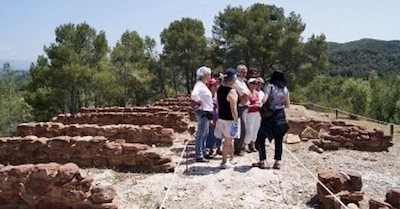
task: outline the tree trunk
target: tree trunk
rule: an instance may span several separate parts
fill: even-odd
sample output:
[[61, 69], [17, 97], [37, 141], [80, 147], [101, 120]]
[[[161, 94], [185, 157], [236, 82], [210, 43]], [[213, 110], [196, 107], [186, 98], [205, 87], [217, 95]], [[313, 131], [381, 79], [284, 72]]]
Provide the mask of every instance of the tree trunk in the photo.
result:
[[70, 105], [69, 109], [71, 114], [76, 114], [76, 103], [77, 105], [76, 96], [76, 87], [74, 83], [71, 88], [70, 99]]
[[177, 78], [176, 79], [177, 75], [176, 69], [173, 69], [173, 81], [175, 93], [176, 96], [178, 93]]
[[188, 68], [185, 69], [186, 85], [186, 90], [189, 95], [191, 88], [191, 82], [190, 73]]

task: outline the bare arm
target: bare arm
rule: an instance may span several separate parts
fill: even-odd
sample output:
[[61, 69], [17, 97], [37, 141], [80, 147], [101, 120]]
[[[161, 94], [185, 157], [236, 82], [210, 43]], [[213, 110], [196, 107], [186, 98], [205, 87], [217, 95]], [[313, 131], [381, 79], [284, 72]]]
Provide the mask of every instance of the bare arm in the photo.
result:
[[290, 108], [290, 98], [289, 93], [285, 102], [285, 108]]
[[230, 105], [230, 107], [233, 118], [235, 121], [238, 120], [238, 113], [237, 106], [238, 96], [237, 92], [233, 89], [231, 89], [227, 96], [227, 100], [229, 101]]
[[246, 87], [248, 86], [239, 85], [240, 81], [237, 80], [234, 85], [233, 87], [236, 91], [238, 93], [240, 105], [241, 104], [243, 105], [248, 102], [252, 95], [251, 91]]

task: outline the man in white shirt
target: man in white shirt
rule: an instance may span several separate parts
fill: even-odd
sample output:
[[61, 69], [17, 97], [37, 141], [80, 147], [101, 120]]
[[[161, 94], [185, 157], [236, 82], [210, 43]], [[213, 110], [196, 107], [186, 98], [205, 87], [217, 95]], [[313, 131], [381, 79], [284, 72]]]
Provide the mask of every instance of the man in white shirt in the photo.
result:
[[250, 104], [249, 99], [250, 99], [252, 95], [248, 87], [247, 88], [246, 79], [248, 70], [246, 66], [246, 65], [241, 64], [237, 66], [237, 75], [238, 77], [233, 87], [237, 92], [239, 96], [239, 104], [238, 109], [240, 121], [240, 135], [239, 139], [236, 139], [234, 143], [235, 155], [239, 156], [243, 156], [242, 150], [244, 142], [246, 128], [245, 130], [246, 121], [244, 119], [243, 114], [246, 114], [246, 110], [248, 109], [248, 105]]

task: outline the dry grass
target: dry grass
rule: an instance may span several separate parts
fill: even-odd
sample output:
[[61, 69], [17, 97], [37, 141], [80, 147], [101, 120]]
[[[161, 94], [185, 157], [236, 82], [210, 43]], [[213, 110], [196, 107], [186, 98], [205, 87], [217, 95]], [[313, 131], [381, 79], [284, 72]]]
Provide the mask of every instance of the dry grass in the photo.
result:
[[[367, 128], [368, 130], [372, 130], [375, 129], [385, 131], [383, 132], [387, 135], [390, 135], [390, 124], [381, 124], [364, 120], [356, 120], [340, 118], [338, 120], [346, 122], [348, 124], [356, 125]], [[400, 135], [400, 126], [398, 125], [394, 125], [394, 137], [397, 139], [399, 139]]]

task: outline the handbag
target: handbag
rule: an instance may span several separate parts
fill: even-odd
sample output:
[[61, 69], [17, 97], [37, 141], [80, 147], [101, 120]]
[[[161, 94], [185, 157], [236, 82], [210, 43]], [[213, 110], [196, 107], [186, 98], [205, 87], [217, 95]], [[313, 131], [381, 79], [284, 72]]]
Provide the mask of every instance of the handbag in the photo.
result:
[[194, 101], [195, 100], [190, 100], [190, 106], [192, 111], [195, 111], [199, 109], [200, 105], [199, 103]]
[[267, 118], [271, 117], [274, 113], [276, 108], [272, 107], [273, 95], [273, 91], [272, 93], [273, 87], [274, 86], [271, 86], [270, 93], [267, 100], [262, 106], [260, 109], [260, 113], [262, 118]]

